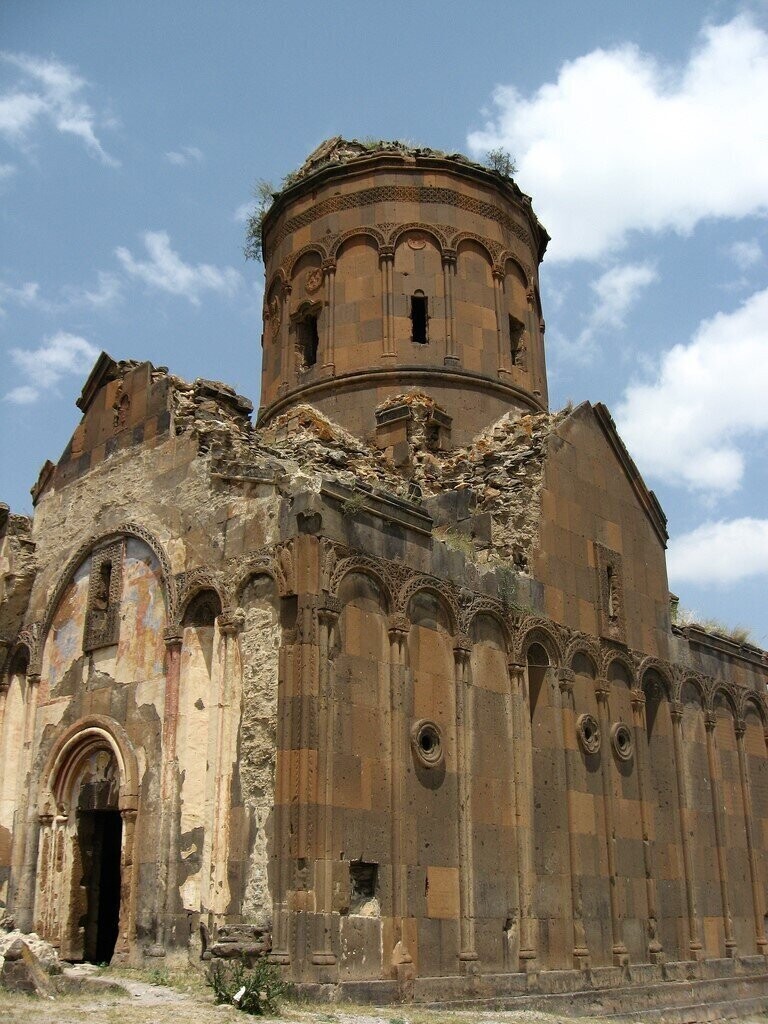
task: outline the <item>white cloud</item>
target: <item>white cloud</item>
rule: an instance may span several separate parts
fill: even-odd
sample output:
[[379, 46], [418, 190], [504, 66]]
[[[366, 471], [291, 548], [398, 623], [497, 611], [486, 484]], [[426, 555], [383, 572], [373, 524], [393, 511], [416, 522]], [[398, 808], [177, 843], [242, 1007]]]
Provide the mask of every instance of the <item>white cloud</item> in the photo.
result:
[[204, 158], [204, 154], [199, 148], [192, 146], [182, 146], [179, 150], [166, 152], [165, 159], [170, 163], [177, 166], [184, 166], [190, 163], [201, 163]]
[[99, 271], [97, 277], [98, 282], [96, 288], [92, 290], [87, 288], [70, 288], [64, 289], [69, 305], [86, 305], [95, 309], [104, 310], [118, 303], [123, 298], [123, 282], [116, 274]]
[[584, 327], [573, 343], [561, 340], [562, 347], [573, 354], [585, 358], [593, 354], [596, 338], [607, 331], [618, 331], [624, 327], [627, 314], [645, 288], [659, 278], [655, 268], [646, 262], [613, 266], [589, 284], [595, 298]]
[[119, 163], [105, 151], [96, 135], [97, 115], [81, 95], [88, 84], [73, 69], [52, 58], [46, 59], [6, 52], [0, 55], [4, 61], [17, 69], [21, 74], [21, 80], [9, 91], [0, 96], [0, 133], [16, 145], [25, 145], [30, 132], [44, 119], [50, 121], [58, 132], [77, 136], [91, 153], [107, 165], [119, 167]]
[[169, 235], [164, 231], [154, 232], [145, 232], [142, 237], [150, 259], [145, 261], [136, 260], [127, 248], [121, 247], [114, 252], [126, 272], [154, 288], [187, 298], [192, 303], [198, 306], [200, 293], [207, 290], [231, 296], [238, 289], [241, 279], [239, 272], [231, 267], [220, 268], [206, 264], [193, 265], [184, 263], [176, 252], [171, 249]]
[[738, 241], [730, 245], [726, 252], [741, 270], [747, 270], [762, 262], [763, 257], [763, 253], [760, 245], [756, 239]]
[[99, 349], [80, 336], [61, 331], [44, 340], [37, 349], [11, 348], [11, 359], [31, 383], [16, 387], [6, 394], [6, 400], [19, 404], [28, 404], [36, 400], [44, 391], [53, 389], [66, 375], [83, 375], [88, 372], [99, 353]]
[[670, 580], [702, 584], [730, 584], [753, 576], [768, 575], [768, 520], [746, 517], [728, 521], [706, 522], [692, 531], [670, 541], [667, 559]]
[[517, 181], [533, 190], [535, 207], [553, 237], [548, 255], [554, 260], [595, 259], [624, 245], [631, 230], [690, 232], [703, 217], [736, 218], [768, 210], [768, 119], [764, 97], [768, 94], [768, 36], [745, 14], [724, 25], [706, 27], [684, 67], [668, 69], [632, 45], [596, 50], [563, 65], [556, 79], [526, 98], [512, 86], [498, 86], [493, 97], [495, 111], [483, 130], [468, 135], [469, 148], [477, 154], [499, 146], [513, 153], [518, 165]]
[[740, 486], [745, 464], [744, 450], [753, 436], [768, 429], [768, 288], [754, 294], [732, 313], [720, 313], [700, 324], [690, 343], [674, 347], [662, 356], [655, 382], [629, 385], [616, 412], [619, 430], [642, 470], [667, 482], [709, 492], [730, 493]]
[[29, 385], [22, 385], [12, 389], [6, 394], [5, 399], [13, 403], [21, 405], [34, 403], [40, 396], [40, 392], [35, 388]]
[[0, 182], [8, 179], [16, 173], [16, 169], [15, 165], [7, 163], [0, 163]]
[[39, 282], [26, 282], [17, 288], [0, 282], [0, 315], [5, 315], [5, 306], [11, 303], [25, 307], [35, 306], [40, 304], [39, 288]]
[[233, 221], [244, 223], [249, 220], [255, 211], [257, 204], [255, 200], [252, 199], [239, 205], [233, 215]]

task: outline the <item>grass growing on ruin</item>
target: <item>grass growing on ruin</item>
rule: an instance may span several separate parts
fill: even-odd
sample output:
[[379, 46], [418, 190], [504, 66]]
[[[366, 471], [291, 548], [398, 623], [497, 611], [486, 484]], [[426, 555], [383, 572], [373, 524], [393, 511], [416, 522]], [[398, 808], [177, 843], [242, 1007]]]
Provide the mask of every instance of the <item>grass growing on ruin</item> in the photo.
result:
[[750, 628], [740, 625], [731, 625], [714, 618], [704, 617], [694, 610], [679, 606], [673, 606], [672, 613], [672, 620], [674, 624], [681, 627], [690, 626], [695, 626], [707, 632], [722, 636], [741, 644], [754, 642], [754, 637]]
[[278, 967], [267, 960], [259, 959], [251, 969], [239, 961], [235, 961], [230, 964], [212, 963], [206, 973], [206, 982], [212, 988], [216, 1004], [234, 1005], [238, 1009], [250, 1015], [274, 1015], [279, 1012], [281, 1002], [287, 993], [288, 987], [282, 978]]

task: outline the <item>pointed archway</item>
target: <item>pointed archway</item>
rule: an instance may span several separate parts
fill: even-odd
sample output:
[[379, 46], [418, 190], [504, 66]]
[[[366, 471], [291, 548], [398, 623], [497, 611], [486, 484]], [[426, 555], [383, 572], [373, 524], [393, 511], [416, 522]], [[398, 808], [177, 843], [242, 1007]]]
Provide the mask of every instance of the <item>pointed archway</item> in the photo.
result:
[[35, 921], [37, 931], [59, 949], [62, 958], [75, 961], [108, 962], [114, 958], [125, 960], [131, 951], [134, 929], [133, 842], [137, 807], [138, 773], [136, 759], [126, 733], [116, 722], [96, 715], [74, 724], [59, 737], [48, 757], [42, 776], [44, 781], [39, 803], [40, 834], [38, 852]]

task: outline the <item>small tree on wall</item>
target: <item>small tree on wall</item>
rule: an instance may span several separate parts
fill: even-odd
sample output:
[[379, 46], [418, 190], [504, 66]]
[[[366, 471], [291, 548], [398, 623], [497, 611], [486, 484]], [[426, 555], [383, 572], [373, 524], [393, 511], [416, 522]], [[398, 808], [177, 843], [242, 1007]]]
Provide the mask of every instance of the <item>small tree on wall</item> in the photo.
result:
[[517, 167], [516, 162], [509, 152], [501, 148], [496, 148], [487, 152], [485, 156], [485, 164], [492, 170], [507, 178], [512, 177], [517, 171]]

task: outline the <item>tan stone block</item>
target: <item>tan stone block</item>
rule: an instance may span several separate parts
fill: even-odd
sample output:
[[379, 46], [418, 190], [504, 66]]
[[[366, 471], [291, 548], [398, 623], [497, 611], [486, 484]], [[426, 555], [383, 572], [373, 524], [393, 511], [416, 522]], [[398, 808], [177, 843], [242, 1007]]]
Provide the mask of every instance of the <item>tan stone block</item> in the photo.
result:
[[429, 866], [427, 870], [427, 916], [433, 918], [454, 919], [459, 916], [459, 875], [458, 868]]

